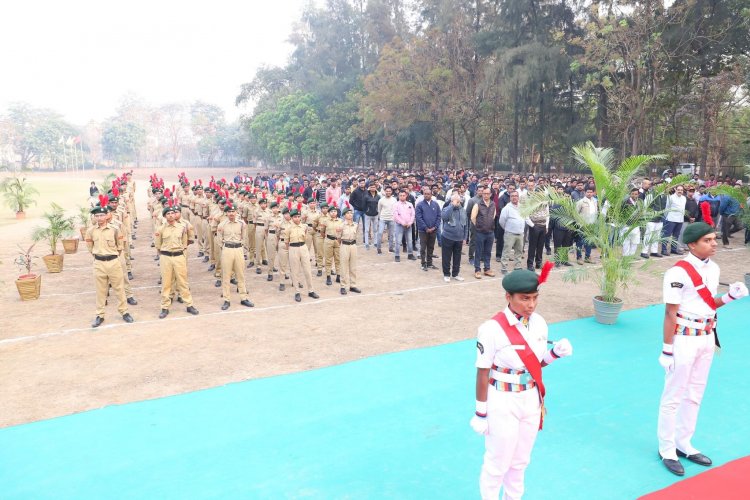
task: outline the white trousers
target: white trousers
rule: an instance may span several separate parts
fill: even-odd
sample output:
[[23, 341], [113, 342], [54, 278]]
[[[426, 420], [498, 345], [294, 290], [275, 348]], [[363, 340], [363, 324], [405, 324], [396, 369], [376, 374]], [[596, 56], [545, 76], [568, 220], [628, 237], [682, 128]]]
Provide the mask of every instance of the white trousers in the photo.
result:
[[659, 242], [661, 235], [663, 224], [662, 222], [648, 222], [646, 225], [646, 229], [644, 235], [642, 252], [647, 254], [652, 253], [660, 253], [660, 246]]
[[480, 492], [482, 500], [497, 500], [502, 486], [504, 500], [516, 500], [522, 498], [524, 491], [524, 475], [538, 431], [541, 410], [538, 392], [536, 388], [517, 393], [497, 391], [493, 386], [488, 388], [488, 419], [489, 433], [485, 438], [485, 449], [484, 460], [480, 476]]
[[689, 455], [700, 452], [692, 446], [691, 440], [694, 432], [714, 353], [714, 335], [696, 336], [674, 335], [673, 352], [675, 364], [673, 372], [666, 374], [664, 388], [661, 398], [658, 422], [658, 430], [659, 452], [663, 458], [677, 460], [676, 448]]
[[[625, 238], [623, 241], [623, 248], [622, 255], [625, 256], [634, 255], [640, 242], [640, 227], [635, 227]], [[625, 233], [626, 229], [623, 229], [623, 234]]]

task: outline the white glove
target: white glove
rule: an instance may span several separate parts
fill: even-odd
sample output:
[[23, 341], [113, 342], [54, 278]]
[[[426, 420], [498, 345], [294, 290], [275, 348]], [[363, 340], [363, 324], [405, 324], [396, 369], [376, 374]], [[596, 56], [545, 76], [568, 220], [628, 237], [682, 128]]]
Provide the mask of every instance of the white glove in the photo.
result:
[[733, 300], [739, 299], [748, 296], [748, 289], [744, 283], [740, 282], [736, 282], [729, 285], [729, 293], [721, 297], [725, 304]]
[[568, 339], [564, 338], [554, 344], [552, 349], [555, 355], [559, 357], [565, 357], [569, 356], [573, 354], [573, 349], [571, 344]]
[[488, 435], [488, 422], [486, 417], [481, 417], [476, 415], [471, 418], [470, 424], [472, 428], [477, 434], [482, 435]]
[[674, 365], [673, 346], [669, 344], [663, 344], [663, 348], [662, 353], [659, 357], [658, 360], [660, 364], [665, 370], [666, 374], [674, 371]]

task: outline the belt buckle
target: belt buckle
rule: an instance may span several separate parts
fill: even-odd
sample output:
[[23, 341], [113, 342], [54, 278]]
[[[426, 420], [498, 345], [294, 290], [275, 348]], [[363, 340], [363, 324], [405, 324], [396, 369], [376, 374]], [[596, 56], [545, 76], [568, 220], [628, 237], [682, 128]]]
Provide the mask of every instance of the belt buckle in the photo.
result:
[[519, 374], [519, 384], [522, 385], [526, 385], [533, 381], [533, 378], [530, 373], [526, 372], [525, 373]]

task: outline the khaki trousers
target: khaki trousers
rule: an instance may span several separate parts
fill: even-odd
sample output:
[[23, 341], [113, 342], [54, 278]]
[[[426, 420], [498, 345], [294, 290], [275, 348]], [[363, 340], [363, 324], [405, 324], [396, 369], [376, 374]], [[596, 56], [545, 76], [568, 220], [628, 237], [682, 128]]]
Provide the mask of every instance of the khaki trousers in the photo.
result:
[[104, 318], [105, 314], [105, 306], [110, 285], [118, 301], [118, 312], [123, 315], [128, 311], [124, 287], [122, 262], [121, 264], [119, 257], [109, 261], [94, 260], [93, 272], [96, 290], [96, 315]]
[[215, 264], [214, 277], [221, 278], [222, 274], [222, 264], [221, 257], [223, 248], [222, 247], [219, 240], [216, 236], [215, 232], [212, 232], [213, 238], [213, 247], [215, 260]]
[[323, 269], [324, 247], [324, 237], [316, 232], [313, 239], [315, 255], [315, 261], [317, 269]]
[[246, 287], [245, 274], [244, 270], [245, 266], [244, 256], [242, 248], [230, 248], [224, 247], [221, 252], [222, 270], [222, 297], [224, 301], [230, 302], [230, 281], [233, 274], [235, 275], [238, 285], [240, 300], [244, 300], [248, 299], [248, 295]]
[[336, 273], [341, 273], [340, 250], [340, 243], [336, 240], [332, 240], [326, 237], [324, 240], [324, 249], [325, 271], [326, 276], [330, 276], [332, 272], [331, 265], [334, 264]]
[[347, 288], [356, 286], [357, 262], [357, 244], [350, 245], [342, 244], [340, 249], [341, 277], [341, 288]]
[[268, 269], [267, 274], [272, 275], [277, 255], [277, 234], [273, 233], [269, 233], [266, 238], [266, 246], [268, 257]]
[[285, 277], [289, 275], [289, 270], [290, 266], [289, 263], [289, 252], [286, 248], [285, 242], [281, 241], [279, 243], [278, 257], [279, 263], [279, 267], [281, 274]]
[[127, 265], [130, 259], [121, 254], [118, 259], [120, 262], [123, 274], [122, 281], [123, 279], [123, 286], [126, 298], [130, 298], [134, 296], [133, 295], [132, 288], [129, 280], [127, 276]]
[[161, 309], [169, 309], [171, 302], [172, 286], [173, 280], [175, 280], [178, 294], [182, 297], [184, 305], [187, 307], [193, 306], [193, 301], [192, 296], [188, 286], [186, 260], [184, 255], [172, 256], [168, 256], [160, 254], [160, 266], [162, 281], [161, 304]]
[[504, 237], [503, 253], [501, 261], [502, 270], [507, 270], [508, 262], [510, 260], [511, 252], [513, 253], [514, 269], [522, 269], [523, 253], [523, 234], [516, 234], [505, 232]]
[[292, 279], [292, 285], [295, 289], [297, 293], [297, 287], [299, 283], [302, 283], [303, 277], [309, 293], [313, 292], [310, 257], [309, 251], [306, 245], [298, 247], [289, 246], [289, 256]]
[[[259, 269], [265, 256], [267, 261], [266, 239], [265, 226], [257, 226], [255, 232], [255, 244], [256, 248], [255, 257], [255, 264]], [[266, 254], [264, 257], [264, 253]]]
[[253, 262], [255, 261], [256, 247], [256, 228], [254, 224], [248, 224], [247, 229], [247, 241], [245, 244], [247, 248], [248, 256], [249, 261]]

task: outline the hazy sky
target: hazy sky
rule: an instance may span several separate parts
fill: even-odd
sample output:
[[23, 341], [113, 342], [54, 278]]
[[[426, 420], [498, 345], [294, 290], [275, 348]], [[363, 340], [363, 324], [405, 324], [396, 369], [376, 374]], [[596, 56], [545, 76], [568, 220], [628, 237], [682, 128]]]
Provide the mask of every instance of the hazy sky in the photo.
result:
[[294, 25], [300, 18], [306, 0], [185, 0], [181, 1], [165, 0], [42, 0], [16, 1], [8, 0], [0, 5], [0, 38], [2, 74], [0, 78], [0, 114], [11, 101], [25, 101], [35, 106], [52, 108], [80, 126], [90, 119], [100, 120], [112, 115], [123, 94], [133, 91], [152, 104], [201, 99], [224, 107], [230, 120], [241, 113], [233, 104], [241, 84], [251, 80], [256, 69], [263, 64], [284, 65], [292, 48], [286, 41]]

